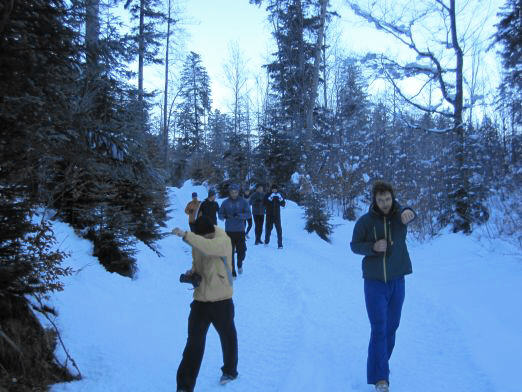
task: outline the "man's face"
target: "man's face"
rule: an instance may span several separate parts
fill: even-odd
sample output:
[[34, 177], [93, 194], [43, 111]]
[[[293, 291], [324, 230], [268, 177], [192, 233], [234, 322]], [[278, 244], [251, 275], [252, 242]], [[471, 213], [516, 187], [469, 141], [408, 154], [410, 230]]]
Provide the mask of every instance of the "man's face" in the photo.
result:
[[197, 196], [195, 196], [191, 199], [195, 202], [198, 200]]
[[260, 186], [256, 188], [257, 192], [262, 193], [263, 192], [263, 188], [264, 187]]
[[278, 189], [277, 191], [277, 188], [272, 188], [272, 192], [275, 193], [277, 193]]
[[209, 197], [210, 202], [211, 201], [214, 201], [216, 197], [217, 196], [213, 195]]
[[230, 196], [232, 199], [236, 199], [238, 196], [238, 192], [239, 194], [238, 190], [230, 190], [229, 195], [230, 193]]
[[388, 214], [390, 212], [393, 202], [392, 196], [390, 192], [385, 192], [383, 193], [377, 193], [376, 196], [376, 202], [378, 207], [384, 214]]

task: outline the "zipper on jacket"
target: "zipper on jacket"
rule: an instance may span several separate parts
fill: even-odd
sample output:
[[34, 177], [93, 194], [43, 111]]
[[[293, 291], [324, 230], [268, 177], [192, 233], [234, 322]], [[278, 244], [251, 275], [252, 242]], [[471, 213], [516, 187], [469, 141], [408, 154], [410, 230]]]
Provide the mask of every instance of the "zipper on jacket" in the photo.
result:
[[[383, 266], [384, 276], [384, 280], [385, 284], [387, 282], [386, 263], [386, 252], [385, 250], [383, 257]], [[384, 233], [386, 242], [388, 247], [387, 228], [386, 216], [385, 218], [384, 216]]]

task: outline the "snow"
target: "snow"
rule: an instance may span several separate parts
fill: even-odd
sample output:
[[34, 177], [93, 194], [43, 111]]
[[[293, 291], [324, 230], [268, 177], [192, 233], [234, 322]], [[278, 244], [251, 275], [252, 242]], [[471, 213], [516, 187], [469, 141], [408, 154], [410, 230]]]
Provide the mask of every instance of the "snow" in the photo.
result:
[[[222, 362], [219, 339], [213, 327], [209, 329], [205, 354], [196, 387], [196, 391], [263, 392], [329, 391], [366, 392], [373, 390], [366, 383], [366, 357], [369, 329], [364, 303], [361, 258], [348, 249], [354, 223], [334, 218], [335, 231], [331, 245], [304, 231], [303, 210], [291, 201], [282, 212], [284, 250], [275, 249], [275, 244], [254, 246], [252, 237], [247, 242], [248, 248], [244, 274], [235, 281], [234, 290], [239, 347], [239, 379], [223, 387], [218, 384]], [[481, 244], [476, 237], [444, 233], [429, 243], [408, 242], [415, 272], [407, 278], [406, 298], [391, 365], [391, 391], [396, 392], [424, 391], [519, 392], [516, 379], [522, 372], [522, 314], [521, 310], [522, 259], [510, 245], [499, 240]], [[176, 373], [186, 339], [187, 321], [192, 294], [188, 286], [178, 283], [179, 274], [190, 268], [190, 248], [177, 237], [170, 236], [158, 243], [165, 258], [160, 258], [143, 244], [138, 249], [139, 271], [135, 281], [106, 272], [92, 256], [91, 243], [77, 237], [69, 226], [55, 221], [54, 228], [62, 249], [73, 254], [66, 264], [78, 269], [77, 273], [65, 280], [65, 291], [52, 295], [50, 303], [60, 312], [57, 320], [62, 336], [84, 377], [81, 381], [54, 385], [52, 392], [71, 391], [175, 391]], [[188, 226], [183, 210], [193, 190], [206, 197], [206, 188], [186, 183], [182, 189], [169, 189], [173, 209], [168, 228]]]

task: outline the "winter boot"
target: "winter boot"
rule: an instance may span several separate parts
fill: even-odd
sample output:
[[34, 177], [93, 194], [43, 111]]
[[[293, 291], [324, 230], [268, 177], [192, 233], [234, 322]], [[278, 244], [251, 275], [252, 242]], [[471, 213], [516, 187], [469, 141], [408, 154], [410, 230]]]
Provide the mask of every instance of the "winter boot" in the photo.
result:
[[238, 376], [233, 376], [223, 373], [223, 374], [220, 379], [220, 384], [223, 385], [224, 385], [230, 382], [231, 381], [235, 380], [237, 377]]

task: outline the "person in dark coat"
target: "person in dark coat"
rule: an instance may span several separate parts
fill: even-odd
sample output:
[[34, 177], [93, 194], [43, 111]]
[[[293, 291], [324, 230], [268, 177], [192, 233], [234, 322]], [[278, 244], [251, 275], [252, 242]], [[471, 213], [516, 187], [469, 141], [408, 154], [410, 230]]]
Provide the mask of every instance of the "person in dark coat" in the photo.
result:
[[225, 230], [232, 242], [233, 258], [232, 262], [233, 270], [232, 275], [237, 277], [234, 258], [235, 259], [234, 255], [237, 251], [237, 264], [239, 274], [243, 273], [243, 264], [246, 254], [245, 227], [245, 221], [252, 216], [248, 203], [244, 198], [239, 196], [239, 186], [235, 184], [229, 185], [229, 191], [230, 197], [225, 200], [220, 207], [218, 216], [220, 220], [225, 220]]
[[274, 225], [275, 225], [277, 234], [278, 242], [278, 248], [281, 249], [283, 248], [282, 239], [282, 229], [281, 222], [280, 207], [284, 207], [286, 203], [285, 199], [279, 191], [277, 185], [273, 184], [271, 188], [272, 192], [266, 194], [264, 199], [264, 203], [266, 214], [265, 241], [265, 245], [269, 244], [270, 240], [271, 232]]
[[216, 192], [212, 189], [208, 191], [208, 197], [200, 205], [198, 213], [198, 217], [204, 216], [208, 218], [217, 227], [217, 214], [219, 210], [219, 204], [215, 201], [216, 197]]
[[252, 209], [252, 213], [255, 225], [255, 245], [263, 243], [261, 237], [263, 229], [265, 210], [264, 202], [265, 194], [262, 185], [258, 184], [255, 191], [249, 199], [249, 203]]
[[[252, 217], [251, 217], [246, 220], [247, 225], [246, 232], [245, 234], [246, 238], [249, 238], [249, 233], [251, 229], [253, 224]], [[249, 188], [247, 188], [243, 193], [243, 198], [248, 201], [251, 196], [251, 192]]]
[[354, 227], [353, 236], [350, 245], [353, 252], [364, 256], [362, 263], [366, 307], [371, 327], [371, 334], [368, 351], [367, 368], [367, 383], [375, 385], [376, 391], [383, 392], [389, 392], [389, 362], [395, 343], [395, 337], [400, 321], [402, 307], [405, 296], [405, 281], [404, 276], [412, 273], [412, 266], [406, 244], [407, 226], [416, 216], [415, 212], [409, 207], [402, 208], [395, 199], [393, 189], [390, 184], [378, 181], [374, 184], [372, 194], [373, 200], [368, 213], [359, 218]]

